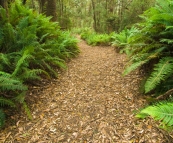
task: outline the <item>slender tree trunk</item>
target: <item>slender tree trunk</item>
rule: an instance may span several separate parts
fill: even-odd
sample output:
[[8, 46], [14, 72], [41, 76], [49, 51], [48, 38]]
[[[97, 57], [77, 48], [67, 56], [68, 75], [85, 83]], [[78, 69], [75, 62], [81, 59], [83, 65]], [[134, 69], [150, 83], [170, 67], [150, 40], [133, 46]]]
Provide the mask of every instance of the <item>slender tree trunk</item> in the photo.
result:
[[7, 9], [7, 0], [0, 0], [0, 4], [3, 8]]
[[47, 17], [48, 16], [52, 16], [51, 21], [56, 21], [57, 20], [56, 7], [56, 0], [39, 0], [40, 13], [45, 13]]
[[52, 16], [51, 20], [54, 21], [58, 20], [57, 19], [56, 10], [56, 0], [47, 0], [47, 6], [46, 11], [47, 9], [46, 15], [48, 16]]
[[23, 5], [25, 5], [27, 0], [23, 0], [22, 4], [23, 2]]
[[92, 4], [93, 11], [93, 15], [94, 25], [93, 25], [96, 32], [97, 30], [97, 24], [96, 11], [94, 0], [91, 0]]
[[46, 0], [39, 0], [39, 13], [46, 13], [46, 11], [44, 7], [45, 7]]

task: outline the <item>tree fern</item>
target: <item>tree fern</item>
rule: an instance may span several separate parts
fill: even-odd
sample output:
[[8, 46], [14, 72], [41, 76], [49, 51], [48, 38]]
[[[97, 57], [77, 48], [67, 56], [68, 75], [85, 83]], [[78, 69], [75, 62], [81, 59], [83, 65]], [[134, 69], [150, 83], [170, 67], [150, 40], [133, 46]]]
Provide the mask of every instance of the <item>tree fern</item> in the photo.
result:
[[156, 120], [159, 120], [167, 126], [173, 126], [173, 103], [171, 102], [160, 102], [162, 103], [158, 103], [155, 105], [149, 106], [144, 109], [140, 111], [140, 113], [135, 116], [139, 118], [144, 118], [150, 115], [152, 117]]
[[173, 74], [173, 58], [171, 57], [164, 57], [166, 58], [162, 58], [159, 62], [159, 63], [155, 65], [154, 71], [153, 71], [148, 79], [145, 84], [145, 92], [147, 93], [156, 87], [157, 85], [161, 83], [161, 81], [166, 80], [166, 78], [167, 78], [171, 75]]

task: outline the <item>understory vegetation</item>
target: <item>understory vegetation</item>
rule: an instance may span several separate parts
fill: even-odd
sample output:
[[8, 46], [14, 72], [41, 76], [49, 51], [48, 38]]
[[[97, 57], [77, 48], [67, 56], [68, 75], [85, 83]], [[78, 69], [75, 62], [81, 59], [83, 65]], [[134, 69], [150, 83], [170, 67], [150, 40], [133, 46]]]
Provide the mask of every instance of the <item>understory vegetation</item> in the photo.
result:
[[26, 94], [27, 96], [28, 85], [33, 84], [33, 81], [37, 81], [43, 78], [48, 78], [46, 79], [55, 78], [58, 76], [57, 71], [59, 69], [66, 69], [66, 61], [73, 57], [75, 57], [79, 52], [77, 45], [77, 39], [72, 36], [69, 32], [61, 31], [58, 23], [54, 22], [50, 22], [50, 18], [36, 12], [16, 2], [11, 5], [7, 12], [4, 8], [0, 7], [0, 61], [1, 59], [0, 68], [0, 119], [0, 127], [4, 126], [5, 120], [5, 109], [9, 106], [12, 108], [22, 106], [30, 119], [32, 119], [31, 114], [25, 100]]
[[90, 28], [86, 28], [88, 27], [81, 29], [82, 30], [78, 32], [80, 33], [82, 39], [86, 41], [87, 43], [88, 44], [93, 46], [97, 46], [101, 45], [103, 46], [110, 45], [111, 40], [111, 36], [108, 34], [99, 34], [95, 32]]
[[167, 129], [173, 127], [173, 118], [172, 105], [173, 107], [172, 99], [170, 102], [170, 98], [173, 92], [173, 56], [172, 58], [173, 49], [173, 4], [172, 0], [168, 0], [164, 1], [160, 0], [157, 0], [156, 5], [147, 10], [140, 16], [144, 21], [135, 25], [136, 29], [127, 30], [123, 30], [120, 34], [116, 36], [116, 40], [112, 44], [117, 46], [123, 49], [121, 50], [127, 52], [130, 59], [125, 70], [123, 74], [126, 75], [132, 71], [140, 67], [146, 72], [146, 77], [142, 88], [144, 93], [150, 95], [152, 94], [152, 98], [156, 101], [163, 99], [168, 101], [163, 101], [147, 107], [140, 112], [136, 117], [143, 118], [149, 115], [155, 119], [161, 121], [164, 128]]

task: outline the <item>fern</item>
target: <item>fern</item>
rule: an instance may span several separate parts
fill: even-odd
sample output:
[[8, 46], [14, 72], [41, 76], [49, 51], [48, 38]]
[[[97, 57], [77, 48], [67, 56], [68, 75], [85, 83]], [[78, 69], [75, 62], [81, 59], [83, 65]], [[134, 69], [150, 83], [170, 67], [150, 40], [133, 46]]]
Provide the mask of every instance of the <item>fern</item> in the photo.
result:
[[28, 118], [31, 120], [33, 119], [31, 112], [29, 108], [26, 103], [27, 102], [23, 102], [22, 106], [23, 104], [23, 108], [25, 112], [26, 113]]
[[41, 69], [35, 69], [21, 68], [23, 69], [23, 73], [20, 75], [20, 79], [26, 81], [33, 80], [37, 79], [35, 80], [41, 80], [41, 76], [40, 78], [41, 74], [47, 75], [45, 76], [48, 78], [50, 78], [49, 74], [45, 71]]
[[157, 103], [156, 105], [149, 106], [144, 109], [140, 111], [141, 112], [137, 114], [136, 117], [140, 118], [144, 118], [150, 115], [152, 117], [156, 120], [160, 120], [161, 122], [167, 126], [173, 126], [173, 103], [171, 102], [159, 102], [161, 103]]
[[23, 103], [25, 99], [26, 95], [26, 91], [24, 91], [22, 92], [13, 98], [16, 102], [21, 103]]
[[14, 102], [12, 100], [2, 97], [0, 97], [0, 106], [4, 106], [7, 105], [11, 107], [15, 107], [16, 106]]
[[2, 91], [9, 90], [27, 90], [27, 86], [23, 85], [21, 81], [18, 80], [13, 77], [11, 76], [13, 75], [4, 72], [0, 72], [0, 88]]
[[5, 114], [3, 110], [1, 108], [0, 110], [0, 128], [2, 128], [4, 126], [5, 122]]
[[127, 68], [126, 69], [123, 73], [123, 75], [127, 75], [128, 74], [132, 71], [136, 69], [149, 61], [149, 59], [144, 60], [140, 61], [134, 63], [130, 66]]
[[[0, 97], [0, 105], [1, 107], [6, 105], [12, 107], [16, 107], [15, 103], [10, 99], [7, 99], [3, 97]], [[5, 122], [5, 114], [3, 110], [4, 109], [0, 109], [0, 128], [2, 128], [4, 126]]]
[[29, 59], [33, 57], [32, 56], [31, 54], [34, 50], [35, 49], [31, 46], [32, 47], [27, 47], [26, 50], [25, 48], [21, 57], [17, 62], [16, 67], [13, 73], [12, 74], [14, 77], [20, 70], [21, 66], [25, 63], [26, 65], [27, 61], [25, 61]]
[[173, 58], [171, 57], [164, 57], [166, 58], [162, 58], [159, 62], [160, 63], [156, 64], [154, 70], [148, 79], [145, 84], [145, 92], [147, 93], [152, 90], [159, 84], [162, 82], [160, 81], [162, 81], [169, 77], [173, 74]]

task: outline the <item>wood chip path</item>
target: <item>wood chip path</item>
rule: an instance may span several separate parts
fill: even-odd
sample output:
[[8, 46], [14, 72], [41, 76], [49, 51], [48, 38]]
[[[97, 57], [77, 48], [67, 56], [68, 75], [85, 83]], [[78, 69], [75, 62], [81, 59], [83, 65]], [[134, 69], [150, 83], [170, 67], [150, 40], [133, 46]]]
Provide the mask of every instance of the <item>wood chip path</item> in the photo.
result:
[[68, 64], [68, 70], [62, 72], [59, 76], [59, 78], [53, 81], [48, 85], [40, 87], [33, 87], [28, 96], [28, 99], [34, 120], [30, 121], [26, 118], [26, 115], [14, 115], [8, 118], [14, 122], [6, 122], [10, 125], [3, 130], [0, 131], [0, 143], [70, 143], [164, 143], [173, 142], [167, 134], [157, 127], [158, 125], [154, 123], [152, 119], [143, 120], [139, 120], [134, 117], [136, 110], [144, 106], [146, 102], [139, 93], [138, 89], [141, 77], [138, 70], [129, 75], [124, 77], [122, 75], [126, 61], [126, 56], [122, 54], [117, 53], [113, 47], [105, 46], [96, 46], [92, 47], [87, 45], [82, 39], [79, 44], [81, 52], [79, 56], [71, 60]]

